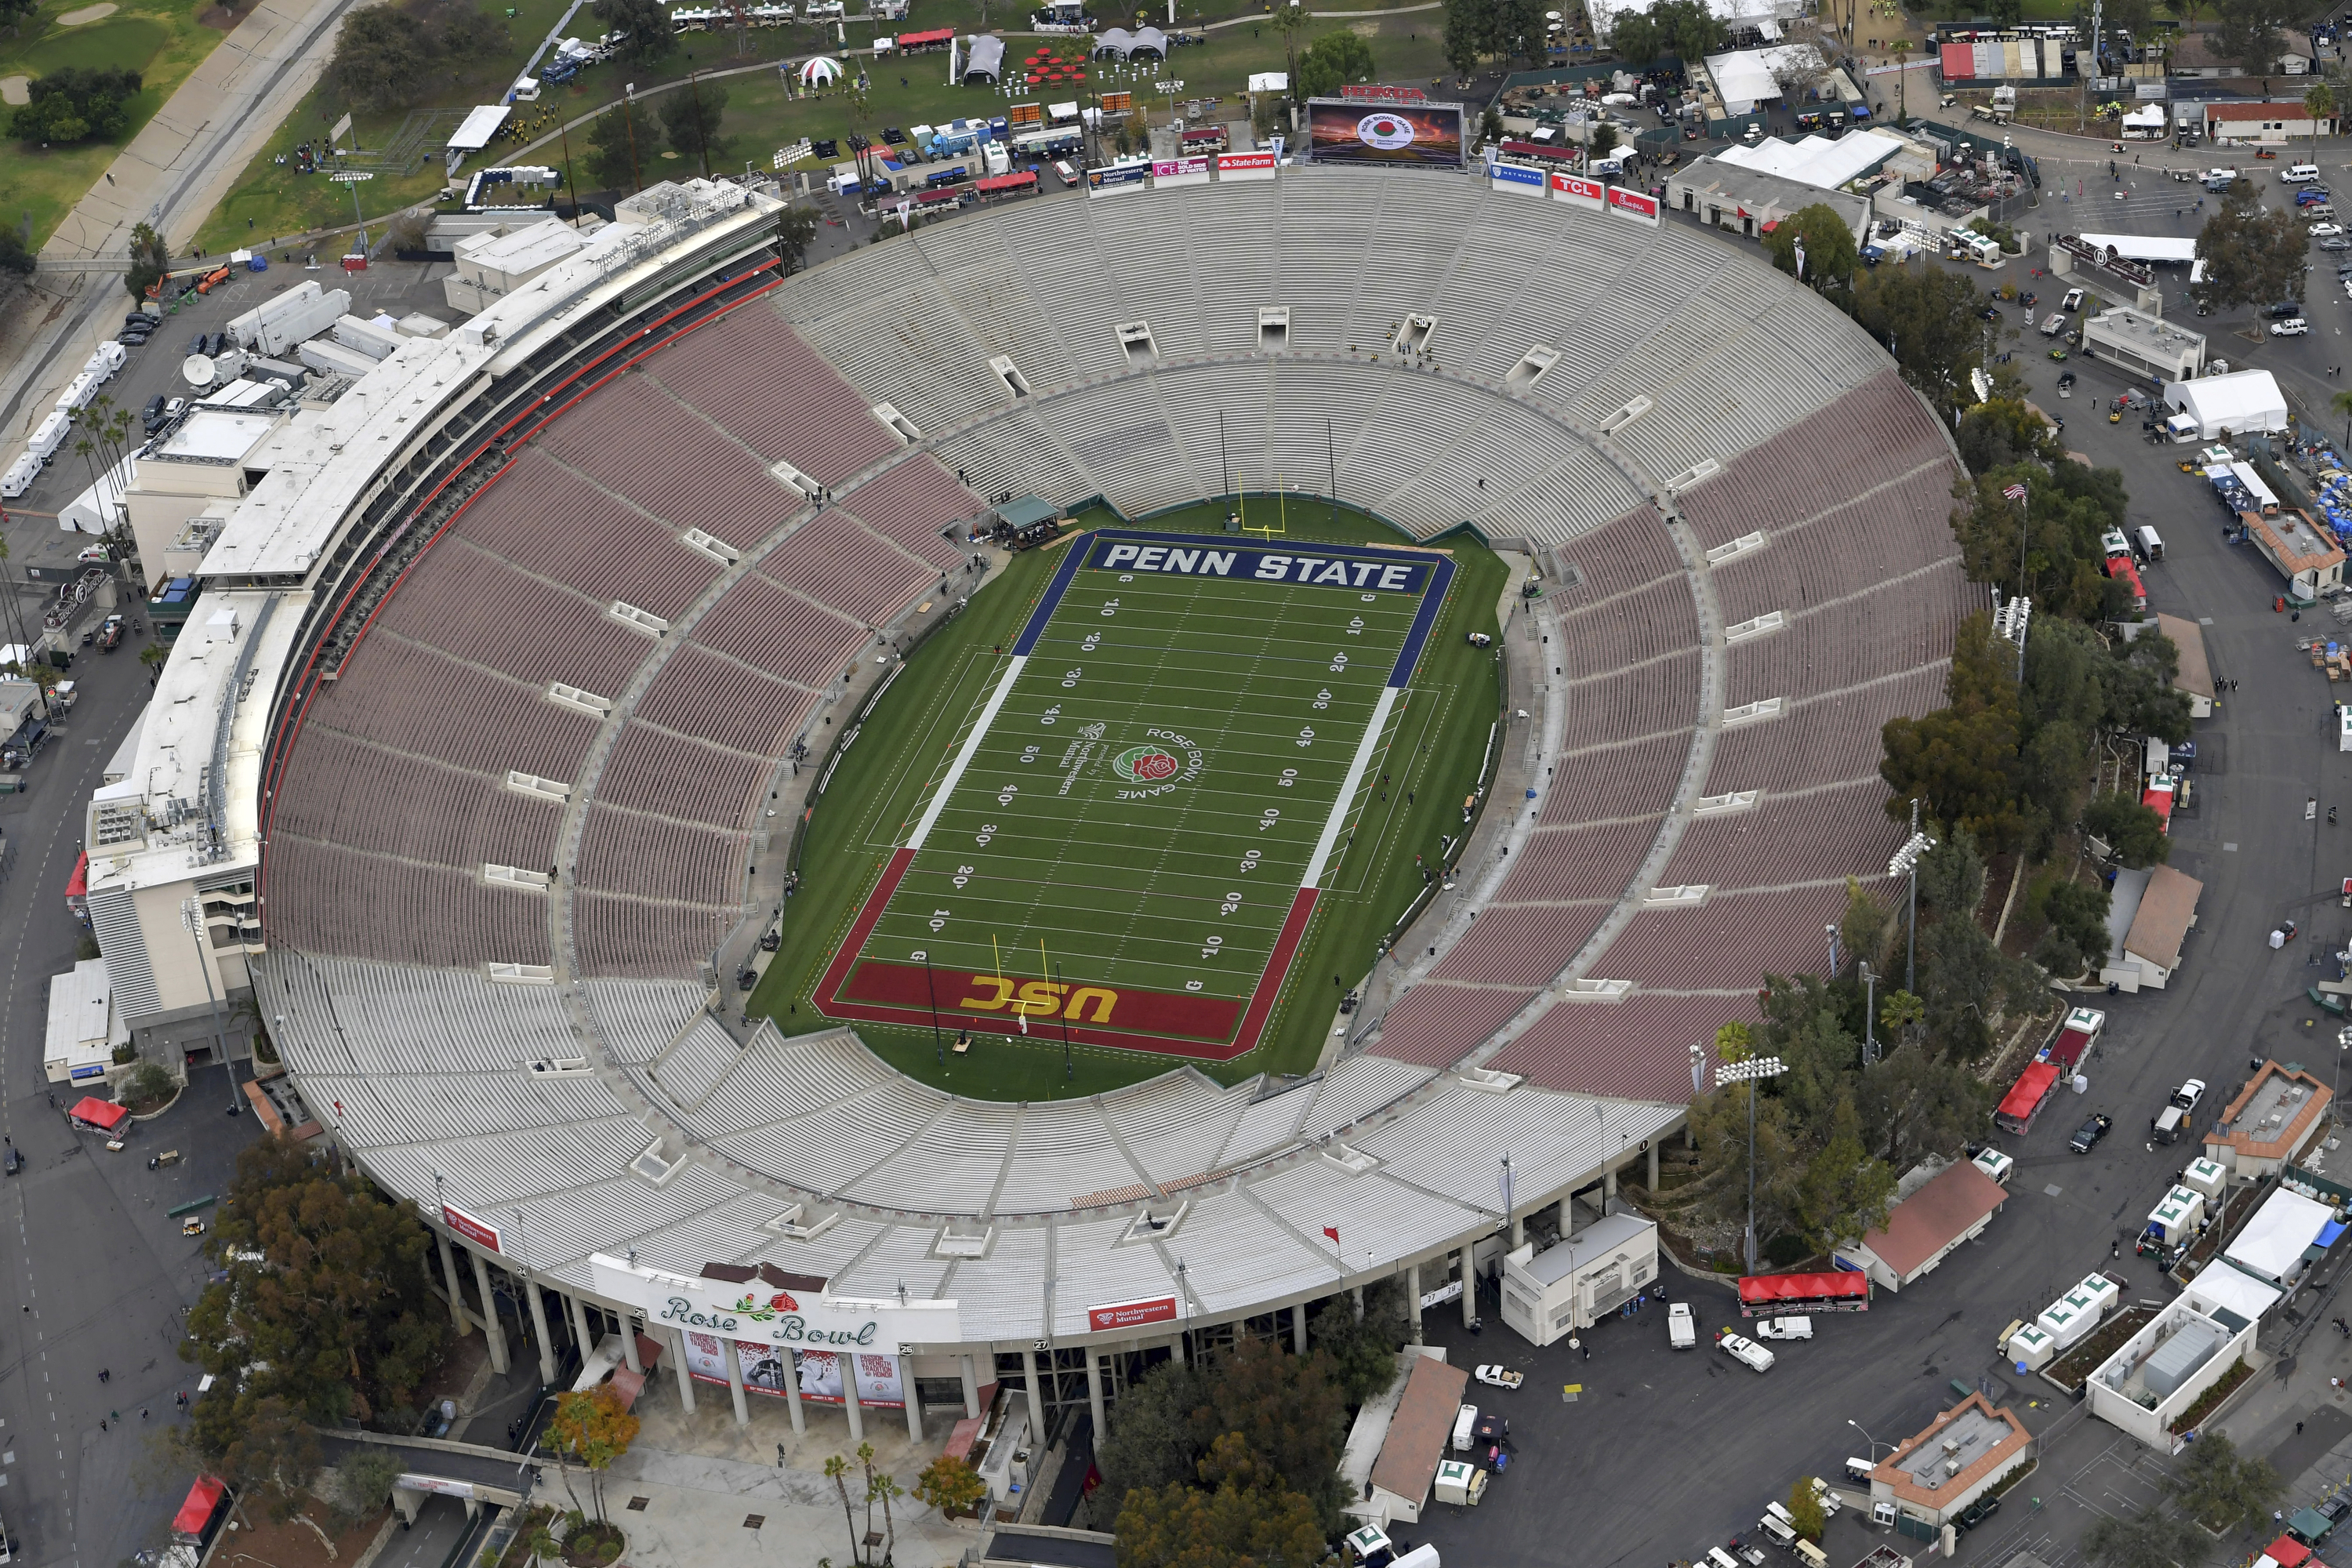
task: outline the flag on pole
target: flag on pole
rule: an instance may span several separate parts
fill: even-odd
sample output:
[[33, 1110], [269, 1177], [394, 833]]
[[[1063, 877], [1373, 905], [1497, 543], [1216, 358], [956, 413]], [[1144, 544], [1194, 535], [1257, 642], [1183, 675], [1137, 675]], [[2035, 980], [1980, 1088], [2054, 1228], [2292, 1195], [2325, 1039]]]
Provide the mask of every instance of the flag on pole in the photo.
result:
[[2006, 499], [2015, 501], [2023, 502], [2028, 499], [2028, 491], [2026, 486], [2021, 483], [2012, 483], [2004, 489], [2002, 493]]
[[1335, 1247], [1339, 1246], [1340, 1242], [1339, 1233], [1336, 1227], [1326, 1226], [1322, 1230], [1322, 1234], [1333, 1241]]

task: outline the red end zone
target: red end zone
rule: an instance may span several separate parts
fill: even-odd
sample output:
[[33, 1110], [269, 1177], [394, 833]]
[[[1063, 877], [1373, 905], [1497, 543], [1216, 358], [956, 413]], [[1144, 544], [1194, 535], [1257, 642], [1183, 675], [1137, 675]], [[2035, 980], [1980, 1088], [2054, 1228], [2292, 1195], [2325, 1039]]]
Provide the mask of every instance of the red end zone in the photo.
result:
[[814, 992], [812, 1003], [824, 1016], [919, 1026], [940, 1026], [1017, 1036], [1026, 1016], [1028, 1036], [1048, 1041], [1060, 1037], [1066, 1026], [1071, 1041], [1116, 1048], [1223, 1061], [1245, 1053], [1256, 1045], [1304, 933], [1318, 894], [1311, 889], [1299, 889], [1265, 968], [1248, 1001], [1120, 988], [986, 974], [859, 957], [863, 948], [914, 856], [912, 849], [900, 848], [894, 855]]

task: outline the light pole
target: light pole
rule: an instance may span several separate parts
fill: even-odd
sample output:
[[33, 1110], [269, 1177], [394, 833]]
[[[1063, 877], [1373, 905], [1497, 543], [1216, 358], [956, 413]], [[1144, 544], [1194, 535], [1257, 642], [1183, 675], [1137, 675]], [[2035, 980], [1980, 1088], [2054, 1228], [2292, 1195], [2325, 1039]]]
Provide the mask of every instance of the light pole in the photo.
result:
[[1748, 1273], [1754, 1275], [1757, 1266], [1757, 1243], [1755, 1219], [1755, 1081], [1778, 1076], [1785, 1068], [1778, 1057], [1759, 1057], [1734, 1063], [1719, 1063], [1716, 1068], [1717, 1088], [1720, 1089], [1737, 1081], [1748, 1083], [1748, 1208], [1745, 1241], [1745, 1261]]
[[1860, 968], [1866, 988], [1865, 1018], [1865, 1042], [1863, 1060], [1866, 1067], [1876, 1060], [1877, 1054], [1874, 1039], [1874, 984], [1878, 977], [1867, 959], [1861, 961]]
[[2341, 1112], [2336, 1108], [2340, 1089], [2341, 1070], [2344, 1054], [2347, 1048], [2352, 1048], [2352, 1024], [2339, 1029], [2336, 1039], [2338, 1048], [2331, 1100], [2331, 1116], [2340, 1126], [2343, 1122]]
[[1825, 925], [1829, 952], [1829, 979], [1834, 981], [1840, 970], [1840, 946], [1838, 927], [1833, 921]]
[[1875, 1462], [1875, 1448], [1880, 1446], [1885, 1446], [1892, 1449], [1896, 1445], [1889, 1444], [1883, 1444], [1872, 1437], [1858, 1421], [1848, 1417], [1847, 1424], [1862, 1433], [1869, 1446], [1874, 1468]]
[[1906, 939], [1906, 991], [1916, 994], [1916, 874], [1919, 858], [1937, 846], [1937, 840], [1932, 836], [1920, 832], [1918, 826], [1918, 803], [1916, 796], [1912, 803], [1912, 833], [1889, 860], [1889, 876], [1908, 877], [1908, 924]]

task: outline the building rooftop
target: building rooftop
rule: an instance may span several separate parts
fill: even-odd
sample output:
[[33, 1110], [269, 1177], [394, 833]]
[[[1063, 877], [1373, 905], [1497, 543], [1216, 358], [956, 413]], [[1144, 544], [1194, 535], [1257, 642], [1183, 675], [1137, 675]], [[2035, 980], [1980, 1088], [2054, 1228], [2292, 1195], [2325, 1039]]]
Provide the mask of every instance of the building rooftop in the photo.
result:
[[148, 450], [148, 460], [228, 464], [241, 462], [281, 424], [281, 416], [274, 411], [232, 409], [202, 405], [190, 413], [165, 439]]
[[458, 261], [486, 269], [508, 273], [534, 274], [582, 249], [587, 243], [582, 236], [556, 217], [551, 216], [504, 234], [485, 233], [459, 239], [452, 248]]
[[2169, 357], [2185, 349], [2193, 349], [2201, 354], [2206, 342], [2204, 335], [2176, 325], [2130, 307], [2115, 305], [2093, 316], [2084, 326], [2096, 324], [2103, 335], [2151, 353]]
[[2150, 868], [2145, 889], [2122, 944], [2127, 952], [2169, 970], [2179, 967], [2182, 946], [2202, 891], [2203, 882], [2168, 866], [2159, 865]]
[[2275, 515], [2241, 514], [2270, 544], [2282, 570], [2291, 574], [2307, 571], [2323, 571], [2345, 559], [2344, 552], [2326, 539], [2301, 512], [2283, 510]]
[[1905, 1441], [1874, 1469], [1874, 1482], [1888, 1484], [1897, 1498], [1933, 1509], [1946, 1497], [1956, 1497], [2003, 1467], [2032, 1440], [2021, 1423], [2007, 1410], [1996, 1407], [1979, 1392], [1938, 1416], [1929, 1427]]
[[1431, 1357], [1422, 1357], [1414, 1363], [1371, 1475], [1373, 1485], [1397, 1497], [1416, 1500], [1426, 1498], [1461, 1405], [1467, 1381], [1467, 1371]]
[[1768, 208], [1788, 213], [1815, 204], [1831, 205], [1857, 227], [1869, 210], [1867, 199], [1850, 193], [1823, 189], [1817, 185], [1709, 156], [1695, 160], [1669, 177], [1674, 184], [1752, 208]]
[[1623, 1245], [1655, 1228], [1653, 1222], [1634, 1215], [1609, 1215], [1573, 1235], [1570, 1240], [1549, 1248], [1517, 1267], [1528, 1278], [1545, 1286], [1555, 1284]]
[[1793, 142], [1768, 138], [1752, 146], [1733, 145], [1714, 155], [1720, 162], [1826, 189], [1835, 189], [1874, 171], [1911, 146], [1902, 136], [1881, 128], [1874, 128], [1835, 139], [1811, 134]]
[[2192, 620], [2159, 612], [2156, 617], [2158, 629], [2172, 641], [2179, 653], [2179, 669], [2173, 684], [2178, 689], [2209, 699], [2216, 694], [2200, 626]]
[[2216, 1128], [2204, 1141], [2209, 1144], [2228, 1143], [2242, 1153], [2257, 1158], [2284, 1158], [2296, 1150], [2329, 1104], [2333, 1094], [2327, 1084], [2310, 1072], [2292, 1069], [2266, 1060], [2258, 1073], [2221, 1114]]
[[2005, 1203], [2008, 1192], [1970, 1162], [1951, 1163], [1912, 1195], [1890, 1209], [1885, 1229], [1867, 1232], [1864, 1243], [1899, 1277], [1907, 1275], [1944, 1248], [1951, 1240]]

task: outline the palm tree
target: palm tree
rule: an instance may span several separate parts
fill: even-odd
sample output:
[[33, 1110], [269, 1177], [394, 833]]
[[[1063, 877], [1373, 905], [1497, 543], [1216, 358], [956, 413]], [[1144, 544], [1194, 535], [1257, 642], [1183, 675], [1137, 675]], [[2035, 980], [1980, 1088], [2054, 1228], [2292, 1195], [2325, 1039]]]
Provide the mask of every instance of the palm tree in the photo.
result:
[[2347, 447], [2352, 447], [2352, 389], [2335, 394], [2331, 400], [2331, 405], [2336, 411], [2344, 415], [2347, 422]]
[[2320, 121], [2333, 117], [2336, 107], [2333, 92], [2326, 81], [2319, 81], [2308, 89], [2304, 98], [2304, 104], [2312, 125], [2312, 162], [2316, 163], [2316, 140]]
[[1907, 120], [1907, 58], [1913, 47], [1907, 38], [1898, 38], [1893, 43], [1892, 51], [1898, 66], [1898, 122]]

